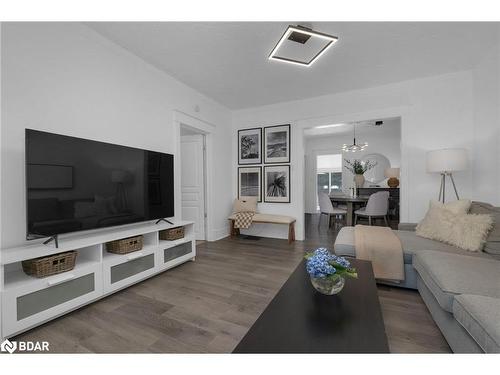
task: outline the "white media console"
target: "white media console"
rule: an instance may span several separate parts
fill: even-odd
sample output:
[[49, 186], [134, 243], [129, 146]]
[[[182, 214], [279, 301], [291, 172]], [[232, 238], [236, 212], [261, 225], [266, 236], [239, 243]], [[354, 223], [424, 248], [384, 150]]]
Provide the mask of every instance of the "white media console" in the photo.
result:
[[[0, 334], [1, 339], [11, 337], [143, 280], [190, 260], [194, 260], [196, 253], [193, 222], [180, 221], [173, 225], [162, 222], [158, 224], [151, 222], [104, 229], [88, 234], [81, 234], [59, 238], [59, 248], [55, 248], [54, 243], [46, 245], [39, 244], [3, 249], [0, 255], [0, 315], [1, 319]], [[21, 261], [58, 253], [73, 250], [78, 252], [75, 268], [71, 271], [44, 278], [36, 278], [23, 273]], [[139, 235], [144, 235], [142, 250], [124, 255], [113, 254], [106, 251], [105, 244], [111, 241]], [[180, 226], [185, 227], [185, 237], [179, 240], [169, 241], [159, 240], [159, 231]]]

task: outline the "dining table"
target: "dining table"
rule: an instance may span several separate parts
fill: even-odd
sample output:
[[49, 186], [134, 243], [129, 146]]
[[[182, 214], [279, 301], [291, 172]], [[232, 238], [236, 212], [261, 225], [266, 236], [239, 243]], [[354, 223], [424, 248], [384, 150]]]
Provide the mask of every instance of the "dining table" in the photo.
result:
[[354, 210], [357, 205], [366, 204], [369, 198], [369, 195], [362, 195], [354, 197], [347, 195], [330, 195], [330, 199], [332, 204], [337, 203], [345, 203], [347, 207], [346, 222], [346, 226], [353, 226], [354, 220]]

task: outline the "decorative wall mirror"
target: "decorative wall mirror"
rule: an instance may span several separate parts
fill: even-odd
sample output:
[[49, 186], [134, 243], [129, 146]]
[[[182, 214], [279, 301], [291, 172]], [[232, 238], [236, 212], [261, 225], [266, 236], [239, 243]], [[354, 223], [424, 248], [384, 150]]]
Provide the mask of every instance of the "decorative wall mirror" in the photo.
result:
[[360, 159], [363, 161], [369, 160], [376, 163], [375, 167], [364, 173], [365, 180], [373, 184], [378, 184], [386, 179], [385, 174], [385, 169], [391, 166], [389, 159], [385, 156], [381, 154], [377, 153], [374, 153], [365, 155]]

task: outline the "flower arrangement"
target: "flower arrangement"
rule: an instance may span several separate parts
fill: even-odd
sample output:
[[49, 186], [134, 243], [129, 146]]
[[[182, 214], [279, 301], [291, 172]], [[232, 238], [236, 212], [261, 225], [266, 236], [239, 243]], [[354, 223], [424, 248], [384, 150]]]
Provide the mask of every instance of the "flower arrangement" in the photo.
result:
[[369, 170], [373, 168], [377, 165], [377, 162], [373, 162], [369, 160], [365, 161], [364, 162], [357, 159], [352, 160], [344, 159], [345, 163], [345, 168], [355, 175], [362, 175]]
[[310, 276], [314, 278], [336, 278], [339, 276], [345, 276], [355, 278], [357, 278], [356, 269], [352, 268], [350, 262], [343, 257], [340, 257], [330, 253], [326, 248], [317, 248], [314, 252], [305, 254], [306, 264], [306, 269]]

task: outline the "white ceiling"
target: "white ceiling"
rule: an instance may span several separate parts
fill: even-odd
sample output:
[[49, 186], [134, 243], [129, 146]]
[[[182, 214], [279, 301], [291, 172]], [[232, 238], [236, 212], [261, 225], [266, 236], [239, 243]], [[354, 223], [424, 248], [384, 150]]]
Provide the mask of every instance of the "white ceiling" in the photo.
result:
[[[400, 133], [401, 117], [392, 117], [394, 118], [374, 119], [364, 121], [356, 122], [356, 132], [357, 136], [368, 138], [375, 134], [375, 135], [390, 138], [400, 138]], [[322, 138], [326, 136], [337, 135], [353, 135], [354, 129], [354, 123], [340, 123], [333, 127], [321, 128], [321, 125], [303, 130], [306, 138], [313, 138], [317, 137]], [[377, 120], [383, 121], [383, 124], [379, 126], [374, 125]], [[328, 126], [332, 124], [324, 124]], [[368, 140], [365, 139], [363, 142]]]
[[496, 41], [497, 23], [399, 23], [319, 22], [311, 24], [314, 30], [338, 36], [339, 42], [309, 68], [268, 60], [268, 55], [290, 23], [274, 22], [240, 22], [236, 23], [210, 22], [106, 22], [85, 24], [158, 68], [231, 109], [239, 109], [375, 86], [400, 81], [468, 69], [474, 66]]

